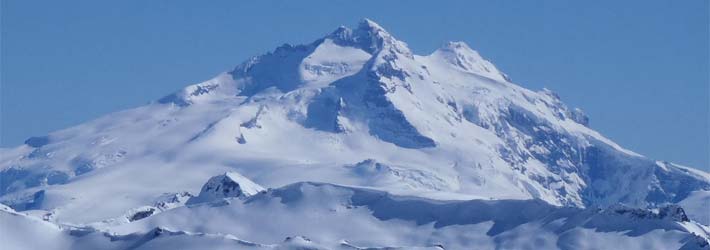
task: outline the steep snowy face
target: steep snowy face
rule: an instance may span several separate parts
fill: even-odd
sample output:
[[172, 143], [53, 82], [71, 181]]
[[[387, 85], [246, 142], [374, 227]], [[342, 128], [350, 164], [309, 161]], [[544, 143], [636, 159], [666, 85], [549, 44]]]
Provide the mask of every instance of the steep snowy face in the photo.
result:
[[231, 95], [252, 96], [267, 90], [274, 90], [285, 93], [299, 89], [324, 87], [337, 80], [357, 73], [373, 56], [383, 51], [391, 51], [395, 53], [411, 55], [406, 45], [402, 42], [397, 40], [376, 23], [366, 19], [354, 30], [345, 27], [341, 27], [325, 37], [307, 45], [293, 45], [285, 44], [273, 51], [264, 55], [254, 57], [236, 67], [233, 71], [229, 72], [233, 79], [228, 79], [219, 77], [209, 82], [191, 86], [182, 91], [162, 99], [161, 103], [174, 103], [180, 105], [190, 104], [199, 96], [207, 94], [220, 96]]
[[[710, 175], [705, 172], [647, 158], [624, 149], [590, 128], [589, 119], [581, 110], [568, 107], [551, 90], [531, 91], [517, 85], [491, 63], [463, 42], [448, 43], [429, 55], [415, 55], [404, 43], [370, 20], [364, 20], [354, 29], [342, 27], [310, 44], [281, 46], [272, 52], [252, 58], [231, 70], [205, 82], [189, 86], [150, 105], [112, 114], [78, 126], [28, 140], [24, 146], [0, 151], [0, 202], [19, 210], [38, 209], [50, 211], [56, 220], [89, 223], [125, 215], [128, 210], [154, 203], [162, 194], [187, 191], [197, 194], [207, 178], [234, 170], [268, 188], [300, 181], [313, 181], [370, 187], [394, 193], [440, 199], [540, 199], [552, 204], [578, 207], [603, 206], [620, 203], [636, 207], [653, 207], [673, 203], [696, 207], [710, 189]], [[697, 220], [708, 217], [690, 211], [688, 217]], [[114, 197], [111, 202], [95, 203], [106, 197]], [[234, 180], [225, 176], [215, 182]]]
[[300, 78], [307, 86], [318, 87], [323, 87], [328, 85], [334, 81], [354, 74], [360, 71], [371, 55], [362, 50], [357, 48], [340, 46], [330, 39], [324, 39], [321, 44], [316, 47], [314, 51], [303, 59], [299, 66], [299, 72]]

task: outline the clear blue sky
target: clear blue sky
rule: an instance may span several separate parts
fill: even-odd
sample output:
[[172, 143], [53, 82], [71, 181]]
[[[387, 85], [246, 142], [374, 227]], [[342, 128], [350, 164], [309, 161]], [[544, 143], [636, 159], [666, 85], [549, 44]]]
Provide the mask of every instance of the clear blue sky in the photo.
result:
[[303, 1], [58, 1], [2, 0], [1, 143], [3, 147], [20, 145], [28, 136], [39, 135], [80, 123], [110, 112], [142, 105], [189, 84], [205, 80], [236, 65], [250, 56], [260, 54], [284, 43], [298, 44], [312, 41], [342, 25], [355, 25], [363, 16], [375, 20], [419, 54], [427, 54], [449, 40], [464, 40], [523, 86], [536, 90], [547, 87], [558, 93], [566, 103], [584, 109], [591, 118], [591, 126], [627, 148], [656, 159], [664, 159], [705, 169], [709, 167], [708, 100], [709, 89], [708, 0], [671, 1]]

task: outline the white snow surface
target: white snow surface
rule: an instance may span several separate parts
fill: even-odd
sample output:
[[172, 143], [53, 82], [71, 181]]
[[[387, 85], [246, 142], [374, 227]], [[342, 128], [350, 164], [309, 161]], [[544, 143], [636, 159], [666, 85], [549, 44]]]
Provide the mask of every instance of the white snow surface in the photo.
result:
[[228, 172], [224, 174], [210, 178], [202, 188], [198, 196], [186, 201], [189, 203], [193, 204], [205, 202], [215, 202], [225, 198], [231, 197], [246, 198], [264, 191], [266, 190], [262, 187], [236, 172]]
[[[380, 247], [467, 249], [475, 245], [483, 249], [518, 248], [606, 249], [622, 246], [626, 249], [675, 249], [707, 241], [710, 173], [643, 156], [625, 149], [590, 128], [588, 117], [579, 109], [567, 107], [551, 90], [531, 91], [513, 83], [506, 75], [463, 42], [451, 42], [429, 55], [417, 55], [378, 24], [366, 19], [353, 29], [343, 27], [307, 45], [283, 45], [272, 52], [252, 58], [213, 79], [184, 88], [149, 105], [113, 113], [74, 127], [27, 139], [23, 146], [0, 149], [0, 199], [3, 231], [21, 228], [9, 235], [14, 249], [56, 248], [155, 249], [182, 246], [190, 248], [298, 249], [354, 249]], [[597, 211], [618, 204], [647, 211], [678, 203], [691, 221], [673, 222], [656, 218], [646, 223], [633, 218], [614, 224], [617, 217]], [[378, 202], [350, 204], [363, 193], [393, 200], [383, 209]], [[522, 210], [542, 209], [538, 215], [505, 224]], [[484, 213], [474, 221], [462, 215], [500, 207], [501, 214]], [[22, 245], [31, 235], [37, 235], [37, 247]], [[504, 228], [496, 234], [489, 233], [497, 224]], [[454, 214], [437, 218], [441, 210]]]
[[399, 196], [371, 189], [349, 187], [323, 183], [299, 182], [256, 194], [245, 199], [230, 196], [220, 203], [202, 203], [180, 207], [129, 223], [108, 226], [101, 229], [94, 227], [59, 226], [12, 211], [0, 211], [3, 222], [0, 229], [10, 232], [15, 227], [21, 229], [22, 234], [10, 234], [11, 249], [113, 249], [377, 249], [469, 249], [473, 246], [479, 249], [707, 249], [708, 227], [682, 219], [682, 214], [636, 209], [620, 206], [603, 210], [553, 206], [541, 200], [480, 200], [458, 201], [434, 200], [411, 196]]

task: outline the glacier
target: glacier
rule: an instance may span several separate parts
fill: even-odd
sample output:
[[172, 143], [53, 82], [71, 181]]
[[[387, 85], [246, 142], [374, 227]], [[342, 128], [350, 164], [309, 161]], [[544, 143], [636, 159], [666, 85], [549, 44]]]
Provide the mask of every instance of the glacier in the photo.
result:
[[[710, 217], [710, 173], [645, 156], [627, 150], [592, 129], [590, 120], [581, 109], [569, 107], [551, 90], [532, 91], [514, 83], [511, 78], [463, 42], [449, 42], [429, 55], [417, 55], [377, 23], [365, 18], [356, 28], [341, 27], [308, 45], [283, 45], [270, 52], [250, 59], [208, 81], [191, 85], [144, 106], [109, 114], [89, 122], [41, 136], [29, 138], [22, 146], [0, 149], [0, 211], [2, 232], [20, 227], [24, 233], [2, 238], [22, 250], [43, 246], [49, 249], [170, 249], [176, 245], [188, 248], [287, 249], [466, 249], [472, 246], [482, 249], [611, 249], [708, 249]], [[26, 237], [39, 239], [28, 243]]]

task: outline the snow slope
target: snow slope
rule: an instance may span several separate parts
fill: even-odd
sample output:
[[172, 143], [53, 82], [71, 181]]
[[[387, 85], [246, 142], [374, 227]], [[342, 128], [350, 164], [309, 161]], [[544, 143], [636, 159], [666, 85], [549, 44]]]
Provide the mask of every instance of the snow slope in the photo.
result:
[[[203, 199], [240, 197], [247, 200], [260, 195], [261, 187], [274, 188], [296, 183], [328, 183], [334, 187], [363, 187], [406, 197], [434, 200], [540, 200], [552, 205], [582, 209], [605, 208], [619, 203], [638, 208], [652, 208], [681, 203], [692, 220], [708, 225], [706, 192], [710, 192], [710, 173], [642, 156], [623, 148], [590, 128], [589, 120], [581, 110], [568, 107], [550, 90], [532, 91], [515, 84], [503, 73], [464, 43], [451, 41], [429, 55], [414, 55], [404, 43], [370, 20], [363, 20], [356, 29], [343, 27], [307, 45], [284, 45], [269, 53], [251, 58], [234, 69], [205, 82], [189, 86], [146, 106], [114, 113], [74, 127], [28, 139], [24, 145], [0, 150], [0, 203], [61, 225], [90, 226], [105, 229], [151, 217], [169, 216], [180, 211], [198, 211], [183, 205], [203, 203]], [[235, 194], [201, 192], [206, 179], [228, 172], [235, 172], [236, 177], [215, 177], [214, 182], [240, 183]], [[412, 243], [392, 234], [391, 241], [381, 241], [388, 246], [405, 246], [397, 243]], [[187, 223], [183, 232], [218, 233], [191, 229]], [[175, 238], [195, 238], [194, 234], [178, 233]], [[274, 238], [263, 239], [270, 244], [277, 244]], [[330, 244], [333, 238], [315, 242]], [[540, 231], [540, 224], [529, 229]], [[221, 238], [228, 245], [235, 242]]]
[[[663, 207], [656, 211], [618, 206], [603, 209], [584, 209], [568, 207], [557, 207], [540, 200], [490, 200], [444, 201], [408, 196], [399, 196], [376, 190], [310, 182], [299, 182], [246, 197], [228, 197], [180, 207], [129, 223], [109, 225], [104, 228], [59, 226], [9, 210], [0, 212], [3, 219], [2, 231], [13, 231], [13, 226], [20, 226], [23, 235], [9, 235], [20, 243], [53, 242], [60, 243], [47, 249], [55, 249], [226, 249], [467, 249], [473, 246], [479, 249], [708, 249], [709, 228], [689, 221], [679, 206]], [[13, 249], [28, 249], [39, 246], [8, 245]], [[234, 184], [244, 185], [251, 181], [242, 179]], [[205, 186], [215, 183], [211, 179]], [[33, 226], [29, 231], [22, 227]]]

